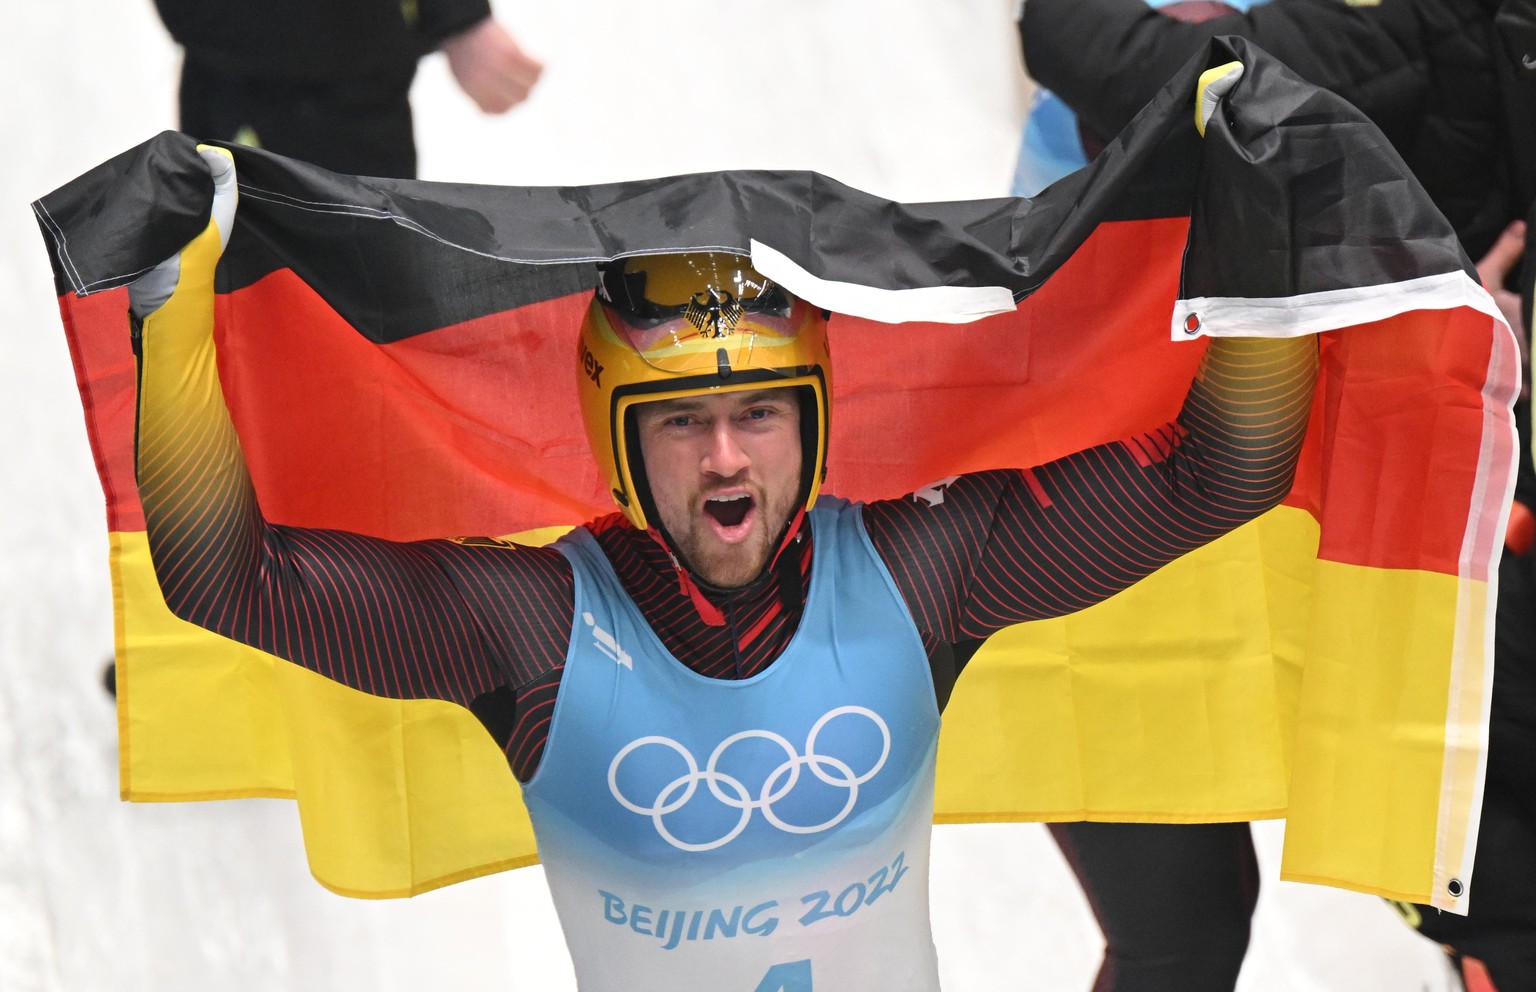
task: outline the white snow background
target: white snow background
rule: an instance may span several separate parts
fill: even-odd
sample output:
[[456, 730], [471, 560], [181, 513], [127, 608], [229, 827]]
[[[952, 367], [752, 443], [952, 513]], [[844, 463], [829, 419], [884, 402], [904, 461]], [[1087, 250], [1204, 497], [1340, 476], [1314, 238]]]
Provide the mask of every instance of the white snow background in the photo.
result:
[[[307, 875], [294, 808], [282, 800], [133, 806], [118, 801], [115, 716], [99, 677], [113, 646], [104, 516], [43, 247], [28, 202], [174, 123], [178, 55], [146, 0], [8, 0], [0, 40], [0, 240], [0, 298], [11, 301], [0, 361], [0, 936], [0, 992], [167, 992], [572, 990], [573, 980], [539, 868], [516, 871], [402, 901], [368, 902], [332, 896]], [[548, 67], [533, 99], [507, 117], [484, 117], [455, 88], [440, 55], [424, 62], [415, 92], [422, 178], [509, 184], [582, 184], [724, 168], [808, 168], [895, 200], [943, 200], [1005, 195], [1029, 85], [1020, 67], [1011, 0], [571, 0], [537, 3], [497, 3], [498, 14]], [[1087, 990], [1102, 943], [1073, 878], [1039, 825], [938, 827], [934, 841], [933, 915], [946, 991]], [[1453, 987], [1438, 953], [1373, 897], [1277, 881], [1280, 825], [1257, 826], [1264, 887], [1240, 990], [1445, 990]]]

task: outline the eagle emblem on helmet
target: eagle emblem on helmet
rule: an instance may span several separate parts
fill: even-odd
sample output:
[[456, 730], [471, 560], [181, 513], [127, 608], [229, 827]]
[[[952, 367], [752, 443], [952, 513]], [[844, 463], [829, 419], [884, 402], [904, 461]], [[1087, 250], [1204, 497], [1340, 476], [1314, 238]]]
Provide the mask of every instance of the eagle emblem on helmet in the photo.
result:
[[744, 310], [730, 290], [718, 292], [712, 287], [692, 296], [686, 306], [684, 315], [689, 322], [698, 329], [701, 336], [708, 338], [720, 338], [729, 336], [742, 316]]

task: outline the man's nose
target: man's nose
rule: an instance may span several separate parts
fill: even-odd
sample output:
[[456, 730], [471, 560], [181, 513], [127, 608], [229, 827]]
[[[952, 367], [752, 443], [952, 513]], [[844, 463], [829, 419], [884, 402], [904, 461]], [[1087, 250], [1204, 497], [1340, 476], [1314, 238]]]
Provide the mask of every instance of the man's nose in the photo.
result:
[[710, 434], [710, 442], [703, 459], [701, 467], [707, 472], [726, 478], [734, 476], [750, 465], [750, 459], [741, 444], [734, 425], [728, 422], [723, 422], [714, 426]]

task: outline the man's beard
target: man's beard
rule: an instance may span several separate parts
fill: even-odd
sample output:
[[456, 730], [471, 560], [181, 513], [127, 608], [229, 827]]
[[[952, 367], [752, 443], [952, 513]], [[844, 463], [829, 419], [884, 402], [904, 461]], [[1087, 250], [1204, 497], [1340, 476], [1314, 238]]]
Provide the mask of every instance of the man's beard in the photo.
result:
[[763, 573], [783, 535], [793, 511], [794, 497], [792, 493], [780, 494], [776, 500], [759, 491], [753, 491], [754, 511], [757, 515], [752, 533], [746, 541], [736, 544], [724, 544], [711, 531], [703, 496], [696, 497], [692, 502], [685, 529], [664, 518], [663, 523], [681, 561], [696, 580], [715, 588], [734, 589], [749, 585]]

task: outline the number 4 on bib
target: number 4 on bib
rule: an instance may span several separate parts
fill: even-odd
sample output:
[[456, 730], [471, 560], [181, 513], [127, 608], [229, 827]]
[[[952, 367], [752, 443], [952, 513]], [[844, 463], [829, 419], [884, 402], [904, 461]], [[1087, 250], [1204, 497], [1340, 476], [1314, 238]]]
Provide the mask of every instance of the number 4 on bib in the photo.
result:
[[813, 992], [811, 960], [805, 960], [779, 964], [770, 968], [754, 992]]

